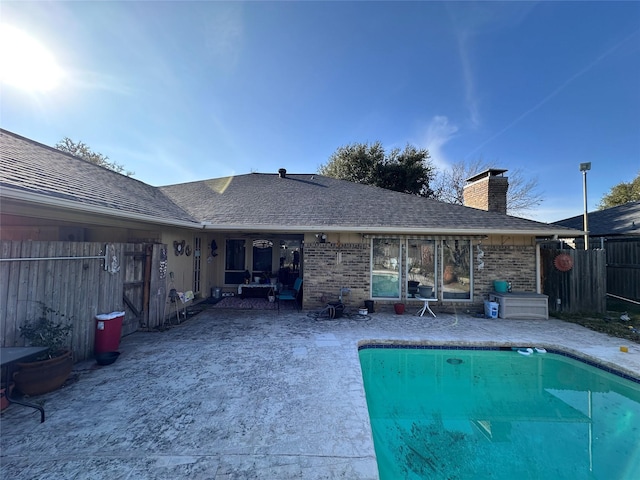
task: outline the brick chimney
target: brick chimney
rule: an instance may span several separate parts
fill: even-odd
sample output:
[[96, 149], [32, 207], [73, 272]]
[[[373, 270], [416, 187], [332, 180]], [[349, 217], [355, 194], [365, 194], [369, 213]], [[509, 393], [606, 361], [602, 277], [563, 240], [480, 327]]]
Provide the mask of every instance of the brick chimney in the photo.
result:
[[496, 169], [488, 169], [468, 179], [463, 191], [464, 205], [479, 209], [506, 214], [507, 208], [507, 201], [508, 179], [502, 175], [508, 170]]

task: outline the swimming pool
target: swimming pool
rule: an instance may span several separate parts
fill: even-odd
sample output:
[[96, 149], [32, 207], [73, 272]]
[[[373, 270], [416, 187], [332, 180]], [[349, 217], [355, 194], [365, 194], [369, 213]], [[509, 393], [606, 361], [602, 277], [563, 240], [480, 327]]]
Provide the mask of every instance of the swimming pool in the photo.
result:
[[359, 352], [380, 480], [413, 479], [586, 479], [627, 480], [640, 478], [640, 383], [594, 367], [573, 358], [551, 352], [522, 355], [511, 349], [498, 350], [434, 348], [377, 348], [373, 345], [362, 345]]

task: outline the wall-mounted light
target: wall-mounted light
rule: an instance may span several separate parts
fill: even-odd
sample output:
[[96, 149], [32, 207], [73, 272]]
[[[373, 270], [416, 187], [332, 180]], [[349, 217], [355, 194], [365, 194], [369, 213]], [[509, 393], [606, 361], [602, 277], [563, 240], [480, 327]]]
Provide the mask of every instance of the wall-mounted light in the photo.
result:
[[319, 243], [325, 243], [327, 238], [327, 235], [324, 233], [319, 233], [315, 235], [316, 239], [318, 239]]

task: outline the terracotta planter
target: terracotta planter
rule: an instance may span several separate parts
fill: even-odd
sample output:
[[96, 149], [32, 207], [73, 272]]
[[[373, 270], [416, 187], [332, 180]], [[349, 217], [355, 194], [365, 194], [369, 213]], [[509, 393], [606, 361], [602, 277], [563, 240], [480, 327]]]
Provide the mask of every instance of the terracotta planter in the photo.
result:
[[40, 361], [25, 363], [17, 363], [18, 369], [14, 374], [15, 388], [27, 396], [39, 395], [53, 391], [60, 387], [68, 379], [73, 367], [72, 351], [67, 351], [63, 354], [54, 358]]
[[395, 303], [394, 306], [394, 310], [397, 315], [401, 315], [404, 313], [405, 309], [405, 304], [401, 303]]
[[0, 411], [1, 411], [7, 408], [10, 404], [7, 398], [7, 397], [12, 391], [14, 387], [14, 383], [11, 383], [8, 388], [0, 388]]

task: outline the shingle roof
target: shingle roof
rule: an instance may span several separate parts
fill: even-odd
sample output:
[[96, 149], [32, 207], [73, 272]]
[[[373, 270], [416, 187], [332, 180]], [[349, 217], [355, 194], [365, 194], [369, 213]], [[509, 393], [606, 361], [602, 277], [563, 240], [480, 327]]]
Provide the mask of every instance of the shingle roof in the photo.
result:
[[177, 219], [183, 221], [197, 221], [167, 197], [157, 188], [68, 154], [4, 130], [0, 129], [0, 184], [4, 194], [9, 189], [70, 201], [87, 206], [96, 206], [114, 211], [145, 215], [161, 219]]
[[[625, 235], [640, 235], [640, 201], [635, 201], [606, 209], [588, 213], [588, 228], [590, 236]], [[583, 215], [576, 216], [554, 222], [556, 224], [570, 228], [581, 229], [583, 226]]]
[[[515, 233], [526, 233], [548, 235], [550, 230], [565, 231], [561, 227], [505, 215], [442, 202], [314, 174], [288, 174], [283, 179], [277, 174], [252, 173], [244, 175], [159, 187], [163, 192], [186, 209], [192, 216], [209, 223], [227, 228], [246, 226], [270, 228], [278, 227], [297, 228], [302, 231], [314, 228], [336, 231], [394, 230], [401, 231], [447, 232], [488, 233], [493, 230]], [[577, 232], [567, 230], [568, 235]]]
[[158, 222], [212, 229], [303, 232], [313, 230], [335, 231], [473, 235], [491, 233], [577, 236], [580, 232], [563, 227], [447, 203], [313, 174], [287, 174], [283, 179], [277, 174], [256, 173], [160, 187], [154, 187], [7, 131], [0, 129], [0, 187], [3, 196], [27, 196], [28, 200], [41, 199], [61, 200], [64, 205], [93, 212], [97, 210], [113, 217], [132, 215]]

